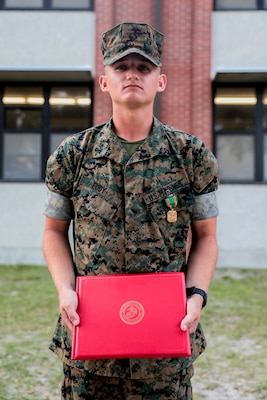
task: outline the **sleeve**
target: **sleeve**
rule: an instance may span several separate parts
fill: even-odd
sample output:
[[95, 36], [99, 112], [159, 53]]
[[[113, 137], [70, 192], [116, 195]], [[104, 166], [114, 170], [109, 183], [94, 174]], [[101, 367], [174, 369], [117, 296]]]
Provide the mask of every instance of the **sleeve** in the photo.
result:
[[195, 197], [195, 201], [193, 211], [192, 219], [195, 220], [201, 220], [211, 218], [219, 215], [219, 211], [217, 201], [216, 194], [215, 192], [211, 192], [209, 193], [200, 195]]
[[194, 191], [196, 196], [209, 193], [217, 190], [219, 183], [218, 162], [214, 155], [205, 145], [199, 138], [193, 137], [193, 150], [192, 148], [193, 156], [193, 171]]
[[57, 149], [49, 158], [47, 162], [45, 182], [49, 191], [54, 192], [58, 194], [66, 197], [71, 198], [73, 191], [73, 186], [75, 179], [76, 162], [75, 153], [76, 155], [74, 137], [70, 137], [65, 139], [62, 143]]
[[72, 219], [73, 217], [73, 206], [72, 202], [69, 198], [56, 193], [49, 190], [47, 193], [44, 210], [44, 215], [48, 216], [48, 217], [60, 220], [68, 221]]

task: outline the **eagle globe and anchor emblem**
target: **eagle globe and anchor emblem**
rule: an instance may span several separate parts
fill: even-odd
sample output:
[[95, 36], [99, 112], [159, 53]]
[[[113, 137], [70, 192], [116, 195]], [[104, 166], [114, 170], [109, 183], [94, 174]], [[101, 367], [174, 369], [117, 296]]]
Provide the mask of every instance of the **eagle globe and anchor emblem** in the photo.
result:
[[121, 306], [120, 311], [120, 317], [123, 322], [127, 324], [132, 325], [140, 323], [144, 317], [145, 311], [144, 307], [143, 306], [140, 302], [133, 300], [131, 300], [126, 302]]

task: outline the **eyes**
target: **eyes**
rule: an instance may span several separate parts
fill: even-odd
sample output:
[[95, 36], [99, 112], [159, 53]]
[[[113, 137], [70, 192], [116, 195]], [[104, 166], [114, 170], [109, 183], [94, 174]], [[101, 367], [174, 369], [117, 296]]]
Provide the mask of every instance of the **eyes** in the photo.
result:
[[153, 70], [153, 66], [150, 63], [146, 62], [141, 62], [135, 65], [130, 64], [125, 62], [119, 62], [114, 64], [114, 69], [119, 72], [125, 72], [133, 68], [134, 69], [141, 73], [148, 73]]

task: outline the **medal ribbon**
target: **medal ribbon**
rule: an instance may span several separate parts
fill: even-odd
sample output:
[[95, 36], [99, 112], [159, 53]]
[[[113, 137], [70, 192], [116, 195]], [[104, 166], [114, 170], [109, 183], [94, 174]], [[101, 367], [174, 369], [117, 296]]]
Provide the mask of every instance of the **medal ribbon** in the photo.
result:
[[165, 199], [165, 204], [171, 209], [177, 206], [178, 202], [178, 199], [176, 195], [172, 196], [169, 196], [169, 197]]

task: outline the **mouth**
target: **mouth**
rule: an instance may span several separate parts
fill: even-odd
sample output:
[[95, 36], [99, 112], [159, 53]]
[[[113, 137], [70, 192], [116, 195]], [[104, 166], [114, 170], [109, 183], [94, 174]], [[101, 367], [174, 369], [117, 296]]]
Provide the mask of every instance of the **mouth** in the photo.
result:
[[128, 84], [124, 86], [124, 89], [133, 88], [142, 89], [141, 86], [140, 86], [136, 84]]

